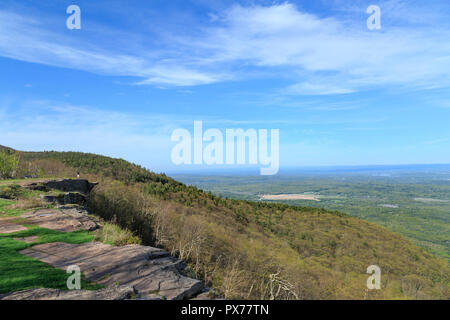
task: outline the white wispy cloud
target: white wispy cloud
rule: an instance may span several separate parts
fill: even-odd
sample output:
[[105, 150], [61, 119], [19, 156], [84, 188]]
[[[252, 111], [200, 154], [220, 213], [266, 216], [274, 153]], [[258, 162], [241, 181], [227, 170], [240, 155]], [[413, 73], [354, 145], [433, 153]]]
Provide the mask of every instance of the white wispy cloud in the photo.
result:
[[304, 81], [306, 82], [297, 83], [286, 88], [285, 93], [296, 95], [296, 94], [305, 95], [321, 95], [340, 94], [354, 93], [356, 90], [352, 88], [330, 83], [323, 83], [319, 81], [315, 83], [314, 82]]
[[[211, 13], [212, 18], [208, 25], [197, 25], [193, 33], [171, 34], [169, 29], [165, 34], [162, 47], [131, 46], [136, 49], [130, 52], [104, 45], [98, 39], [84, 38], [70, 41], [65, 37], [45, 27], [38, 19], [7, 11], [0, 11], [0, 55], [14, 59], [111, 75], [137, 77], [135, 84], [161, 86], [194, 86], [224, 81], [245, 79], [253, 70], [263, 70], [268, 77], [281, 77], [291, 79], [293, 83], [285, 90], [285, 94], [312, 95], [345, 94], [375, 87], [394, 86], [424, 89], [450, 86], [450, 29], [447, 24], [439, 25], [423, 17], [434, 17], [436, 23], [442, 22], [443, 13], [429, 10], [422, 15], [401, 0], [381, 1], [383, 22], [381, 31], [368, 31], [365, 26], [366, 15], [356, 14], [354, 19], [347, 18], [358, 11], [365, 12], [365, 7], [343, 6], [348, 14], [342, 17], [324, 17], [302, 11], [291, 3], [275, 4], [268, 6], [257, 5], [247, 6], [235, 5], [223, 11]], [[145, 38], [145, 29], [142, 34], [133, 34], [130, 39]], [[126, 43], [126, 39], [121, 39], [121, 44]]]
[[193, 68], [184, 67], [172, 62], [140, 52], [133, 54], [126, 54], [119, 51], [113, 51], [109, 48], [102, 48], [100, 44], [91, 43], [88, 39], [71, 42], [68, 37], [46, 29], [38, 19], [30, 16], [24, 16], [6, 11], [0, 11], [0, 56], [30, 62], [66, 68], [70, 68], [108, 75], [121, 76], [131, 76], [146, 79], [139, 82], [139, 84], [155, 84], [189, 86], [206, 84], [221, 80], [219, 75], [198, 71]]
[[[365, 30], [365, 20], [351, 23], [333, 18], [322, 18], [299, 11], [293, 4], [286, 3], [267, 7], [258, 6], [250, 7], [235, 6], [222, 16], [222, 27], [209, 30], [209, 39], [196, 44], [210, 50], [216, 62], [247, 61], [258, 67], [291, 67], [291, 77], [301, 79], [289, 89], [299, 94], [326, 94], [347, 93], [374, 86], [397, 85], [420, 87], [429, 87], [433, 85], [446, 86], [450, 85], [450, 44], [447, 40], [450, 36], [450, 30], [444, 26], [439, 26], [416, 28], [412, 27], [386, 26], [379, 32]], [[305, 79], [311, 78], [316, 79], [315, 84]]]

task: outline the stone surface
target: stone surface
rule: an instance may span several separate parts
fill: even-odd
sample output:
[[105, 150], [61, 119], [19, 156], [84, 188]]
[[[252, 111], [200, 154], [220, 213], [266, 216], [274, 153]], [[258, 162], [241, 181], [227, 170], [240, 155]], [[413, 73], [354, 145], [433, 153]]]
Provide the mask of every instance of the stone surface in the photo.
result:
[[202, 292], [195, 296], [192, 300], [224, 300], [219, 294], [212, 289], [208, 288], [204, 288]]
[[131, 245], [120, 247], [116, 247], [96, 242], [77, 245], [64, 243], [53, 243], [38, 245], [20, 252], [21, 253], [56, 267], [64, 270], [71, 265], [78, 265], [88, 281], [92, 281], [109, 286], [117, 284], [135, 287], [140, 299], [154, 299], [158, 298], [172, 300], [188, 299], [200, 293], [204, 287], [201, 281], [183, 276], [182, 271], [185, 266], [183, 262], [173, 257], [161, 249], [138, 245]]
[[65, 291], [54, 289], [47, 289], [43, 288], [16, 292], [4, 295], [0, 295], [0, 300], [121, 300], [133, 298], [136, 294], [133, 288], [129, 286], [113, 286], [94, 291], [80, 290]]
[[24, 226], [16, 224], [10, 222], [9, 223], [7, 219], [0, 219], [0, 234], [5, 233], [3, 234], [7, 234], [25, 230], [28, 230]]
[[22, 214], [21, 217], [26, 219], [28, 224], [37, 225], [41, 227], [59, 231], [70, 232], [81, 230], [93, 231], [99, 227], [98, 223], [87, 215], [87, 211], [79, 207], [70, 208], [62, 207], [63, 208], [51, 209], [42, 209]]

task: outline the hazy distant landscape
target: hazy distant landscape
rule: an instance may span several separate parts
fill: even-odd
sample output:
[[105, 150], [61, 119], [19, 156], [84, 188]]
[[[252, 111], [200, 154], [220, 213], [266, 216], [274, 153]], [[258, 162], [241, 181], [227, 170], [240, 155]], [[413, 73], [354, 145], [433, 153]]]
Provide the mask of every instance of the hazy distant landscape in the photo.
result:
[[450, 166], [442, 165], [424, 165], [420, 166], [394, 166], [331, 168], [294, 170], [272, 177], [264, 177], [253, 175], [218, 175], [217, 173], [208, 175], [182, 174], [174, 175], [176, 179], [222, 196], [237, 199], [281, 202], [292, 205], [316, 207], [339, 211], [380, 224], [407, 237], [417, 244], [449, 260], [450, 256]]

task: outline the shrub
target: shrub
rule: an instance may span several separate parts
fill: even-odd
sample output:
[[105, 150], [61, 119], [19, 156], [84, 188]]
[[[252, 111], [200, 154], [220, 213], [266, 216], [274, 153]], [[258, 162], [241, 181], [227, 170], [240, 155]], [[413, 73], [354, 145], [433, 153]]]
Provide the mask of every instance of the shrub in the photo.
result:
[[0, 150], [0, 178], [3, 179], [9, 179], [14, 177], [19, 163], [19, 157], [14, 153], [10, 151], [6, 150]]
[[141, 244], [141, 241], [138, 236], [134, 236], [132, 232], [126, 229], [122, 229], [118, 226], [114, 224], [109, 223], [105, 223], [102, 229], [101, 228], [97, 235], [96, 240], [109, 244], [117, 246], [121, 246], [133, 244]]
[[10, 185], [8, 186], [4, 186], [0, 187], [0, 198], [11, 199], [11, 200], [16, 199], [17, 199], [22, 195], [23, 191], [19, 185]]

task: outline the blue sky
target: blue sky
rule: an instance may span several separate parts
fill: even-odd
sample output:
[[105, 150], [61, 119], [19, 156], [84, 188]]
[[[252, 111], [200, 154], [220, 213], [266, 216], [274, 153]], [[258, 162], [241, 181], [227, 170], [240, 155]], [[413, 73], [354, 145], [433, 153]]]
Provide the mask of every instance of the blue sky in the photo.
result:
[[[299, 166], [440, 163], [450, 163], [450, 2], [446, 0], [424, 1], [402, 0], [302, 1], [150, 1], [82, 0], [60, 1], [2, 0], [0, 4], [0, 144], [23, 150], [72, 150], [98, 153], [127, 159], [157, 171], [178, 171], [170, 161], [171, 134], [176, 127], [192, 130], [194, 120], [202, 120], [205, 128], [280, 129], [280, 167]], [[66, 29], [66, 9], [71, 3], [81, 7], [82, 30]], [[366, 8], [372, 4], [380, 6], [382, 29], [368, 30]]]

